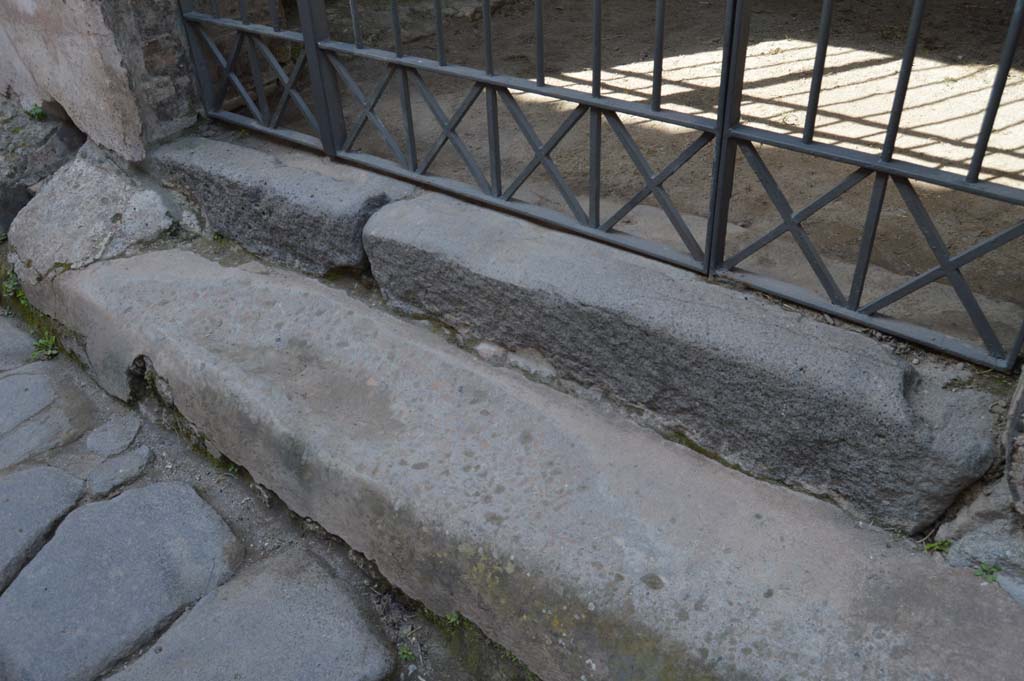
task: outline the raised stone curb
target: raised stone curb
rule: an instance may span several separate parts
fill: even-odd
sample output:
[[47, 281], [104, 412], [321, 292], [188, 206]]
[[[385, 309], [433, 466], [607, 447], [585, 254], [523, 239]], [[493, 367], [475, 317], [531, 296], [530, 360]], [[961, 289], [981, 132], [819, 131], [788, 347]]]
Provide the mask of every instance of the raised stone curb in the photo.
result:
[[146, 166], [166, 183], [187, 195], [198, 206], [210, 230], [235, 241], [254, 253], [318, 276], [337, 268], [357, 268], [365, 264], [361, 232], [367, 220], [380, 206], [413, 193], [412, 186], [377, 175], [267, 143], [258, 149], [200, 137], [188, 137], [153, 151]]
[[1024, 629], [1024, 611], [1001, 590], [879, 531], [866, 530], [826, 502], [745, 476], [616, 416], [474, 358], [423, 326], [395, 319], [327, 285], [255, 263], [231, 268], [185, 251], [164, 251], [99, 263], [56, 279], [62, 320], [88, 343], [90, 363], [100, 383], [116, 395], [128, 394], [127, 370], [142, 356], [165, 381], [181, 413], [219, 450], [249, 471], [299, 515], [312, 518], [375, 561], [386, 578], [436, 612], [462, 612], [546, 680], [763, 679], [802, 675], [841, 681], [911, 678], [951, 681], [967, 678], [1016, 679], [1024, 663], [1018, 632]]
[[180, 483], [159, 483], [128, 491], [113, 499], [81, 506], [63, 521], [54, 536], [25, 567], [0, 598], [0, 678], [21, 681], [91, 681], [151, 637], [183, 609], [229, 578], [241, 554], [241, 547], [221, 518], [188, 486]]
[[439, 195], [427, 194], [383, 207], [366, 225], [364, 239], [374, 277], [390, 302], [434, 316], [472, 336], [520, 351], [539, 351], [562, 377], [649, 410], [662, 425], [754, 474], [827, 496], [861, 516], [912, 533], [933, 523], [966, 487], [982, 476], [995, 461], [995, 417], [989, 410], [993, 396], [974, 389], [945, 390], [944, 386], [969, 374], [939, 362], [924, 360], [917, 367], [861, 333], [815, 321], [810, 314], [786, 310], [748, 293], [713, 284], [686, 271]]
[[39, 548], [57, 521], [71, 509], [82, 495], [83, 482], [56, 469], [47, 467], [36, 467], [19, 471], [0, 477], [0, 594], [5, 589], [17, 573]]
[[381, 681], [391, 673], [395, 662], [387, 644], [319, 558], [305, 550], [294, 547], [269, 559], [247, 574], [241, 574], [202, 599], [194, 608], [174, 623], [139, 660], [112, 677], [110, 681], [166, 681], [173, 678], [192, 681], [263, 681], [293, 679], [305, 681]]

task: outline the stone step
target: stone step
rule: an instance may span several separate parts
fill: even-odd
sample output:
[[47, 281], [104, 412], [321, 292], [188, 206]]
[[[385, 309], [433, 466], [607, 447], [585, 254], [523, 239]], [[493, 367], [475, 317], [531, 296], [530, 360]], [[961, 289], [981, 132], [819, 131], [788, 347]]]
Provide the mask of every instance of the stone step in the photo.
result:
[[638, 680], [671, 678], [1018, 679], [1024, 660], [1018, 633], [1024, 629], [1024, 611], [999, 588], [881, 531], [862, 526], [827, 502], [749, 477], [641, 428], [599, 404], [581, 402], [510, 370], [493, 367], [452, 345], [426, 325], [398, 319], [334, 287], [256, 262], [233, 265], [178, 248], [106, 261], [55, 276], [42, 303], [82, 340], [83, 356], [104, 388], [123, 399], [130, 395], [130, 369], [144, 356], [158, 377], [161, 391], [216, 449], [245, 467], [300, 515], [311, 517], [377, 562], [385, 577], [438, 613], [460, 611], [549, 681]]

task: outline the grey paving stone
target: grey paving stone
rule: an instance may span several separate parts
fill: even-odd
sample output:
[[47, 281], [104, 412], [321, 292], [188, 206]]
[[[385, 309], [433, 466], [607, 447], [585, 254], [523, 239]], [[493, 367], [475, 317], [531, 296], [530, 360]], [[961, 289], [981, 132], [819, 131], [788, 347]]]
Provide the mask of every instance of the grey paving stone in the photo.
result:
[[22, 567], [40, 547], [53, 526], [75, 504], [82, 494], [83, 485], [82, 481], [52, 467], [37, 467], [16, 472], [0, 477], [0, 593], [4, 590]]
[[6, 371], [18, 367], [31, 361], [31, 356], [33, 349], [33, 340], [31, 336], [17, 327], [12, 320], [0, 320], [0, 371]]
[[0, 427], [0, 470], [19, 463], [36, 454], [65, 445], [79, 438], [98, 423], [97, 417], [98, 407], [95, 396], [82, 389], [78, 369], [64, 358], [48, 362], [38, 362], [0, 378], [0, 420], [14, 427]]
[[55, 396], [50, 380], [46, 375], [36, 373], [13, 374], [0, 379], [0, 429], [0, 433], [8, 432], [52, 403]]
[[137, 415], [131, 412], [125, 412], [112, 418], [94, 430], [87, 436], [86, 445], [91, 452], [103, 456], [110, 456], [122, 452], [129, 447], [139, 431], [141, 422]]
[[87, 504], [69, 514], [52, 538], [16, 578], [0, 598], [0, 678], [9, 681], [90, 681], [149, 639], [184, 608], [212, 590], [231, 575], [242, 549], [226, 523], [185, 483], [158, 483], [125, 492], [112, 500]]
[[390, 675], [395, 661], [389, 648], [340, 583], [316, 556], [297, 546], [269, 559], [247, 574], [240, 575], [203, 599], [179, 620], [138, 660], [110, 681], [251, 681], [299, 679], [303, 681], [376, 681]]
[[91, 496], [105, 496], [118, 487], [136, 479], [152, 459], [152, 453], [149, 447], [141, 446], [119, 455], [110, 458], [94, 467], [87, 475], [87, 487]]

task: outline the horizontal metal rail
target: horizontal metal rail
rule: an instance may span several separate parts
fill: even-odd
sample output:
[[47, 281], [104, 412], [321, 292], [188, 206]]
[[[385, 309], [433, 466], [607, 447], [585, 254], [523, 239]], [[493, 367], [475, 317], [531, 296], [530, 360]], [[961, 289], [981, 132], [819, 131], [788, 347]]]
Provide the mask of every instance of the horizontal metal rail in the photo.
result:
[[[533, 79], [503, 74], [495, 66], [495, 33], [490, 0], [481, 0], [482, 69], [451, 63], [442, 1], [433, 0], [433, 59], [407, 54], [398, 0], [389, 0], [392, 49], [366, 46], [358, 0], [348, 0], [351, 41], [329, 34], [323, 0], [297, 0], [301, 30], [283, 30], [276, 0], [269, 0], [267, 16], [257, 16], [245, 2], [236, 18], [223, 16], [218, 2], [206, 3], [210, 11], [195, 11], [194, 0], [181, 0], [183, 17], [198, 76], [200, 94], [209, 117], [326, 153], [341, 160], [713, 277], [721, 277], [811, 309], [983, 365], [1006, 371], [1014, 369], [1024, 346], [1024, 318], [1014, 338], [1000, 340], [961, 272], [963, 266], [1024, 237], [1024, 222], [1008, 227], [960, 253], [950, 253], [910, 180], [1024, 207], [1024, 189], [979, 178], [1024, 22], [1024, 0], [1015, 0], [969, 170], [962, 174], [898, 159], [901, 123], [926, 12], [926, 0], [913, 0], [884, 141], [878, 154], [815, 140], [820, 97], [826, 76], [834, 15], [834, 0], [823, 0], [803, 129], [790, 133], [771, 131], [743, 122], [741, 109], [752, 0], [726, 0], [721, 82], [717, 112], [712, 116], [666, 110], [664, 99], [666, 32], [673, 6], [661, 0], [654, 3], [651, 84], [647, 101], [626, 100], [607, 94], [603, 81], [603, 0], [590, 0], [590, 78], [580, 89], [550, 84], [545, 59], [545, 2], [534, 0], [531, 20], [535, 35]], [[872, 300], [862, 300], [871, 269], [886, 194], [903, 200], [937, 264]], [[850, 290], [840, 289], [829, 262], [818, 252], [803, 222], [873, 176]], [[850, 174], [807, 206], [794, 209], [755, 144], [851, 166]], [[948, 281], [974, 326], [980, 345], [885, 315], [885, 310], [921, 288], [942, 280]], [[780, 224], [732, 255], [726, 254], [736, 159], [745, 159], [780, 218]], [[674, 204], [664, 183], [705, 148], [712, 148], [711, 201], [705, 234], [694, 233]], [[826, 296], [742, 267], [752, 256], [785, 234], [792, 237]], [[602, 136], [605, 131], [623, 150], [643, 180], [643, 188], [610, 215], [602, 216]], [[671, 125], [697, 133], [668, 165], [655, 170], [620, 117], [624, 116]], [[679, 237], [683, 250], [617, 231], [615, 226], [646, 200], [661, 208]], [[585, 198], [576, 196], [550, 154], [576, 127], [587, 132], [589, 176]], [[571, 104], [559, 128], [546, 140], [538, 134], [515, 98], [518, 92]], [[542, 167], [564, 201], [566, 213], [517, 200], [517, 191]], [[478, 162], [457, 130], [469, 111], [481, 99], [486, 113], [486, 159]], [[464, 80], [469, 91], [455, 110], [448, 114], [423, 79], [429, 73]], [[502, 135], [520, 134], [534, 155], [513, 177], [502, 176]], [[430, 173], [445, 145], [453, 149], [474, 181], [467, 183]], [[364, 93], [348, 71], [346, 60], [370, 61], [385, 66], [385, 77]], [[387, 87], [398, 87], [401, 133], [390, 131], [376, 110]], [[422, 100], [441, 133], [426, 140], [413, 115], [412, 92]], [[357, 151], [356, 142], [371, 128], [381, 137], [392, 159]], [[271, 41], [289, 43], [301, 51], [285, 69], [266, 45]], [[314, 133], [282, 127], [283, 111], [290, 105], [300, 112]], [[233, 45], [219, 48], [206, 31], [213, 29], [237, 36]], [[297, 82], [304, 69], [310, 73], [311, 90], [299, 92]], [[498, 125], [501, 110], [510, 115], [516, 127], [506, 131]], [[242, 106], [234, 111], [223, 108], [229, 93], [235, 93]], [[355, 101], [354, 111], [341, 111], [341, 90]], [[240, 61], [248, 61], [248, 75], [237, 73]]]

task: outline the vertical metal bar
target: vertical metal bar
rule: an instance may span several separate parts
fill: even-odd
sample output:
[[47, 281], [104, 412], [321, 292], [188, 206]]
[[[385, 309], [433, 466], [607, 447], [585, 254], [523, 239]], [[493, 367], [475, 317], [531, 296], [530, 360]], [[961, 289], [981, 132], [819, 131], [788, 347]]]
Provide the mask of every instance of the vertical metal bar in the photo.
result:
[[803, 135], [803, 142], [808, 143], [813, 141], [815, 127], [830, 35], [833, 10], [833, 0], [823, 0], [819, 31], [817, 41], [817, 47], [808, 102]]
[[394, 51], [397, 56], [403, 56], [402, 49], [402, 42], [400, 18], [397, 0], [391, 0], [390, 5], [390, 12], [392, 28], [394, 40]]
[[349, 7], [352, 26], [354, 45], [358, 48], [362, 48], [364, 44], [361, 28], [359, 11], [358, 9], [357, 0], [349, 0]]
[[545, 85], [544, 49], [545, 45], [544, 36], [543, 9], [543, 0], [535, 0], [534, 7], [535, 38], [536, 48], [536, 81], [538, 85]]
[[1004, 42], [996, 75], [990, 94], [989, 100], [974, 151], [967, 178], [970, 183], [978, 181], [1007, 80], [1018, 45], [1024, 20], [1024, 0], [1017, 0], [1008, 31]]
[[184, 18], [184, 13], [195, 10], [193, 0], [181, 0], [179, 4], [179, 20], [183, 25], [197, 79], [200, 100], [207, 115], [215, 109], [214, 93], [210, 66], [202, 46], [202, 40], [197, 33], [200, 29]]
[[411, 105], [409, 81], [407, 67], [398, 67], [400, 79], [400, 99], [406, 137], [406, 164], [408, 170], [415, 171], [418, 165], [414, 121]]
[[329, 30], [324, 0], [298, 0], [298, 5], [306, 55], [312, 87], [312, 96], [318, 124], [320, 138], [324, 152], [333, 156], [339, 149], [345, 140], [345, 125], [337, 83], [327, 59], [319, 47], [319, 42], [329, 38]]
[[223, 15], [220, 0], [213, 0], [212, 7], [213, 15], [217, 17], [223, 17]]
[[[407, 71], [405, 67], [399, 65], [398, 70], [400, 82], [400, 100], [406, 141], [405, 158], [407, 169], [414, 172], [418, 165], [414, 122], [411, 104], [409, 81]], [[399, 10], [397, 0], [391, 0], [390, 7], [391, 22], [394, 39], [394, 51], [397, 56], [403, 56], [402, 34]]]
[[[601, 153], [602, 113], [597, 109], [591, 107], [589, 138], [590, 143], [589, 166], [589, 211], [590, 227], [599, 228], [601, 223], [600, 214], [601, 184]], [[602, 58], [602, 0], [592, 0], [592, 96], [601, 97]]]
[[282, 27], [279, 4], [279, 0], [267, 0], [268, 11], [272, 26], [275, 31], [280, 31]]
[[495, 87], [487, 87], [486, 92], [486, 108], [488, 131], [489, 160], [491, 171], [491, 189], [494, 196], [502, 196], [502, 173], [500, 149], [500, 132], [497, 115], [497, 93]]
[[733, 187], [737, 150], [737, 143], [730, 136], [731, 128], [740, 122], [740, 108], [749, 35], [750, 7], [745, 0], [727, 0], [726, 24], [723, 42], [723, 60], [716, 129], [716, 138], [712, 175], [711, 206], [708, 224], [707, 245], [705, 249], [705, 273], [712, 274], [721, 267], [724, 255], [730, 203]]
[[491, 4], [489, 0], [482, 0], [482, 4], [484, 43], [484, 56], [485, 70], [488, 75], [494, 75], [493, 44], [492, 33]]
[[882, 152], [882, 160], [887, 161], [892, 160], [896, 141], [898, 135], [906, 97], [920, 34], [926, 0], [915, 0], [913, 7], [910, 25], [904, 51], [885, 139]]
[[253, 42], [256, 38], [250, 35], [243, 37], [246, 43], [246, 52], [249, 63], [251, 77], [253, 82], [253, 86], [257, 96], [257, 104], [260, 115], [260, 123], [266, 126], [269, 122], [269, 103], [266, 94], [262, 63], [260, 60]]
[[244, 23], [248, 23], [248, 4], [247, 0], [238, 0], [239, 16], [240, 20]]
[[436, 41], [437, 59], [438, 63], [443, 66], [447, 64], [444, 34], [444, 20], [442, 12], [442, 0], [434, 0], [434, 10]]
[[882, 173], [878, 173], [875, 178], [864, 228], [860, 244], [858, 257], [847, 303], [850, 309], [857, 310], [861, 301], [867, 273], [870, 264], [880, 216], [884, 201], [889, 177]]
[[601, 0], [593, 0], [592, 25], [592, 95], [595, 97], [601, 97], [602, 59], [602, 4]]
[[663, 72], [665, 20], [665, 0], [657, 0], [656, 5], [655, 32], [654, 60], [651, 107], [656, 111], [661, 109], [662, 86]]

